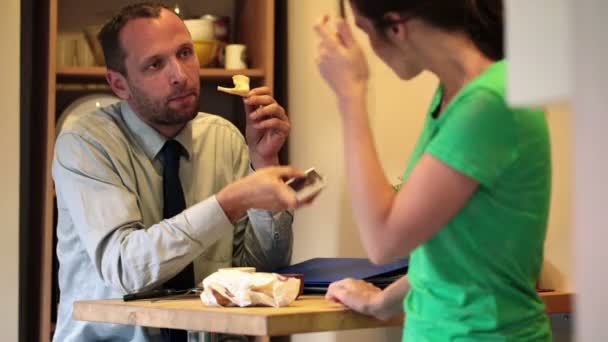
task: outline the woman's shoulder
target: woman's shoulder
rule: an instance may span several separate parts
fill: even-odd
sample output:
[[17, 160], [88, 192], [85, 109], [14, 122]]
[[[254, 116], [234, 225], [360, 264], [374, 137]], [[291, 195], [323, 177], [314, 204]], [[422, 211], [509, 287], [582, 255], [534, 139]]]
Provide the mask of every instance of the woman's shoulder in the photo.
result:
[[484, 72], [470, 82], [462, 91], [461, 97], [466, 98], [471, 96], [488, 97], [488, 100], [492, 99], [498, 104], [506, 105], [506, 81], [507, 63], [504, 59], [496, 62], [488, 67]]
[[529, 113], [544, 114], [543, 110], [538, 108], [516, 108], [510, 105], [507, 100], [507, 72], [508, 64], [506, 60], [501, 60], [491, 65], [480, 75], [469, 83], [461, 92], [455, 102], [454, 110], [459, 112], [461, 111], [472, 112], [486, 112], [491, 111], [495, 113], [499, 113], [516, 116], [523, 112]]

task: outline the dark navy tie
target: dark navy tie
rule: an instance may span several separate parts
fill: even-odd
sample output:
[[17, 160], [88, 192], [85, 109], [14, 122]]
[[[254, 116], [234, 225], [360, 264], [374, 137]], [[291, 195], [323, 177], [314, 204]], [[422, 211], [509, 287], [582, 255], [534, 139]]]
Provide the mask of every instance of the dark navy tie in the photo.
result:
[[[168, 140], [163, 147], [161, 151], [163, 162], [163, 218], [170, 218], [180, 213], [186, 208], [184, 195], [179, 176], [179, 168], [180, 158], [183, 153], [183, 148], [180, 143], [174, 140]], [[189, 263], [181, 272], [164, 284], [164, 288], [177, 289], [188, 289], [193, 287], [195, 282], [194, 277], [193, 264]], [[165, 341], [176, 342], [187, 342], [187, 332], [183, 330], [167, 329], [162, 329], [162, 334]]]

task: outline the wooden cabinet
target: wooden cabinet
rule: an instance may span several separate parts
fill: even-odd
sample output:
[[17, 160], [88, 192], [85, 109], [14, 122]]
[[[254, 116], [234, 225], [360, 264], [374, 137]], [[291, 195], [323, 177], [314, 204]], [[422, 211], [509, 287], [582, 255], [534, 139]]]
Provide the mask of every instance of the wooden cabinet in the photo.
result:
[[[111, 92], [105, 84], [105, 68], [100, 66], [78, 67], [80, 66], [60, 67], [56, 66], [56, 57], [58, 32], [65, 30], [79, 30], [86, 25], [103, 23], [122, 6], [135, 1], [123, 0], [108, 0], [101, 2], [83, 2], [79, 0], [47, 0], [45, 27], [47, 36], [42, 44], [46, 44], [48, 56], [45, 67], [44, 82], [46, 93], [45, 106], [46, 110], [41, 119], [44, 147], [43, 152], [42, 170], [38, 170], [42, 184], [43, 193], [38, 199], [41, 203], [39, 213], [41, 218], [37, 224], [41, 226], [31, 229], [39, 239], [40, 249], [37, 254], [39, 268], [37, 278], [39, 284], [32, 300], [39, 309], [32, 325], [40, 341], [50, 341], [56, 315], [56, 294], [53, 290], [56, 277], [56, 268], [53, 261], [55, 253], [54, 244], [56, 218], [53, 185], [50, 171], [56, 132], [55, 125], [59, 116], [71, 101], [81, 96], [95, 92]], [[222, 15], [230, 15], [232, 33], [231, 42], [246, 44], [249, 69], [236, 71], [231, 71], [220, 68], [204, 68], [200, 70], [201, 84], [201, 110], [224, 115], [242, 129], [245, 125], [241, 100], [228, 96], [216, 96], [215, 87], [219, 84], [232, 85], [231, 76], [237, 73], [249, 76], [252, 81], [252, 86], [267, 85], [273, 87], [274, 83], [275, 9], [275, 0], [230, 0], [216, 1], [182, 0], [173, 2], [189, 11], [184, 16], [192, 16], [206, 14], [215, 14], [216, 6], [221, 6]]]

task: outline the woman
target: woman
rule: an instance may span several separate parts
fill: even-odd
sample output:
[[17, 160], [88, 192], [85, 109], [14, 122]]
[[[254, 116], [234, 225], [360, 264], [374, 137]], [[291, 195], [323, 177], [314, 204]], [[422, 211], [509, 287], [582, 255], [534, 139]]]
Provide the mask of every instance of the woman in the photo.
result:
[[428, 112], [425, 125], [405, 173], [400, 190], [395, 192], [384, 175], [375, 150], [369, 126], [366, 101], [368, 74], [366, 59], [344, 20], [325, 17], [315, 28], [320, 38], [318, 69], [337, 97], [344, 130], [345, 150], [352, 206], [365, 249], [373, 263], [384, 263], [400, 256], [410, 255], [410, 274], [383, 292], [362, 281], [347, 280], [332, 284], [326, 297], [342, 302], [356, 310], [386, 319], [399, 310], [399, 303], [411, 286], [403, 307], [406, 313], [404, 339], [410, 341], [486, 340], [499, 341], [551, 340], [550, 330], [543, 304], [535, 289], [542, 263], [550, 194], [550, 150], [547, 124], [542, 111], [509, 108], [505, 101], [505, 68], [503, 41], [502, 0], [351, 0], [356, 25], [366, 33], [376, 55], [402, 79], [408, 80], [427, 70], [438, 76], [440, 83]]

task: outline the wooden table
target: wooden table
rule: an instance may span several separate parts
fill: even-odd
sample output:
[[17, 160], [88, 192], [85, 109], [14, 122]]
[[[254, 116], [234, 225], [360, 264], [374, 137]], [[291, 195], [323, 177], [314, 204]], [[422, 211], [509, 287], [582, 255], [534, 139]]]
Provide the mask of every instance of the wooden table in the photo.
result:
[[[382, 321], [356, 313], [339, 304], [327, 301], [321, 296], [306, 295], [301, 297], [289, 306], [282, 308], [266, 308], [262, 307], [244, 308], [214, 308], [205, 306], [198, 297], [144, 301], [125, 302], [119, 299], [109, 300], [79, 301], [74, 304], [74, 319], [82, 320], [155, 327], [175, 328], [196, 331], [202, 331], [257, 336], [257, 341], [268, 341], [270, 336], [278, 336], [303, 333], [385, 327], [402, 325], [403, 317], [396, 317], [388, 321]], [[572, 296], [568, 293], [556, 292], [540, 293], [547, 306], [547, 313], [565, 313], [570, 312]]]

